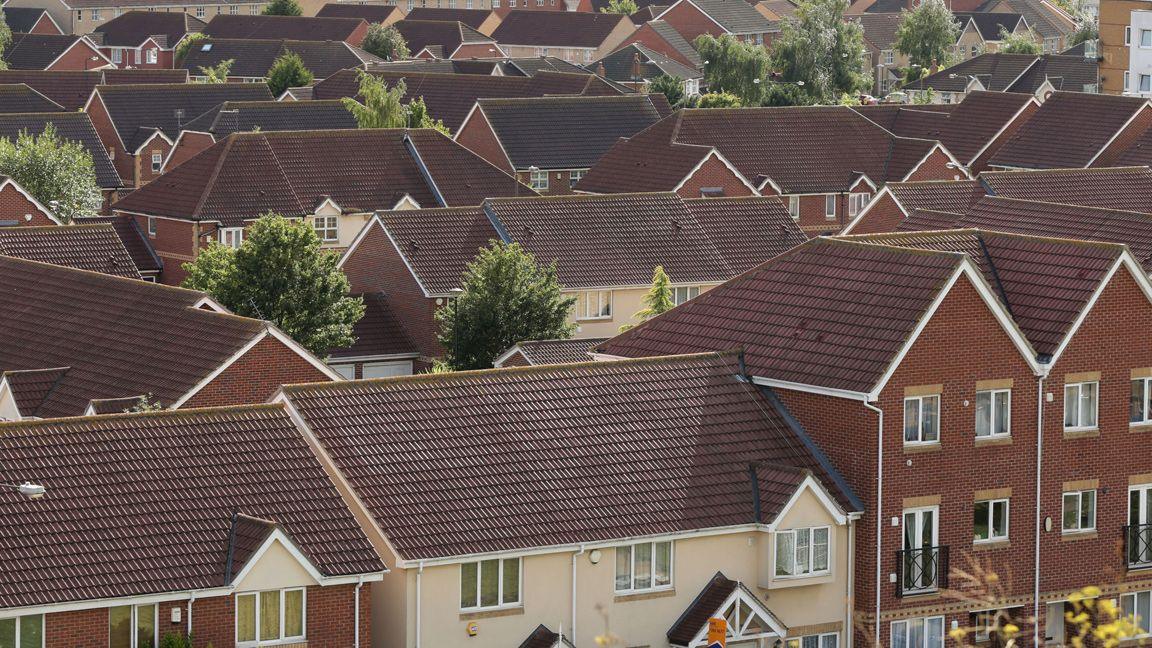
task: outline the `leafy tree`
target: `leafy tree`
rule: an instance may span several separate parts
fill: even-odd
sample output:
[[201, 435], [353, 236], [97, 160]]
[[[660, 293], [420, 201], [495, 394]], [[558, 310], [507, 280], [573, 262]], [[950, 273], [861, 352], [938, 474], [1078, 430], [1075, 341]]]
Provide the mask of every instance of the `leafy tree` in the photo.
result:
[[[649, 290], [641, 300], [645, 307], [633, 315], [642, 323], [672, 309], [675, 305], [670, 280], [662, 266], [657, 266], [654, 271], [652, 282]], [[621, 333], [630, 329], [635, 325], [626, 324], [620, 327]]]
[[934, 103], [936, 94], [933, 88], [930, 87], [925, 90], [920, 91], [913, 95], [911, 103], [915, 105], [928, 105]]
[[[140, 396], [135, 404], [123, 410], [124, 413], [139, 413], [165, 410], [165, 408], [161, 402], [155, 399], [151, 393]], [[163, 638], [162, 643], [163, 646]]]
[[185, 38], [178, 44], [174, 51], [174, 58], [177, 63], [183, 61], [189, 51], [200, 42], [208, 38], [208, 36], [202, 32], [192, 32], [187, 34]]
[[331, 348], [351, 345], [355, 340], [351, 330], [364, 313], [362, 300], [348, 296], [349, 282], [337, 265], [339, 258], [336, 253], [321, 248], [321, 241], [306, 222], [289, 220], [277, 214], [268, 213], [258, 219], [251, 227], [243, 244], [237, 250], [214, 242], [200, 253], [195, 261], [183, 265], [188, 275], [183, 283], [185, 287], [206, 292], [237, 314], [271, 321], [287, 334], [315, 354], [324, 357]]
[[924, 0], [911, 11], [905, 10], [900, 13], [902, 17], [897, 31], [894, 46], [895, 50], [909, 57], [913, 64], [928, 66], [935, 62], [942, 63], [961, 35], [961, 26], [943, 0]]
[[78, 216], [95, 214], [101, 208], [102, 200], [94, 169], [92, 156], [80, 143], [60, 138], [53, 124], [49, 123], [39, 136], [34, 136], [25, 131], [20, 132], [15, 141], [7, 138], [0, 139], [0, 174], [9, 176], [44, 205], [48, 206], [57, 217], [67, 222]]
[[1081, 16], [1078, 20], [1078, 26], [1076, 31], [1070, 36], [1068, 41], [1069, 47], [1074, 46], [1086, 41], [1099, 39], [1099, 31], [1096, 23], [1091, 17], [1085, 16]]
[[461, 294], [437, 312], [439, 342], [446, 350], [446, 364], [457, 370], [489, 368], [500, 353], [519, 341], [530, 339], [569, 338], [576, 328], [567, 320], [576, 298], [563, 296], [557, 277], [555, 264], [540, 266], [534, 256], [515, 243], [509, 244], [495, 240], [490, 247], [482, 249], [464, 273]]
[[405, 59], [410, 56], [410, 51], [404, 38], [394, 26], [388, 26], [378, 23], [374, 23], [369, 26], [367, 33], [360, 46], [364, 50], [374, 55], [389, 61]]
[[844, 13], [848, 6], [848, 0], [801, 0], [793, 17], [783, 21], [780, 35], [773, 42], [771, 52], [773, 68], [779, 71], [783, 82], [804, 82], [803, 89], [810, 99], [810, 103], [835, 103], [842, 94], [858, 94], [872, 86], [871, 72], [865, 62], [862, 30], [858, 22], [844, 20]]
[[769, 83], [765, 90], [761, 105], [766, 106], [801, 106], [811, 104], [811, 98], [804, 92], [803, 88], [794, 84], [778, 83]]
[[1042, 53], [1042, 47], [1035, 34], [1031, 29], [1024, 33], [1008, 33], [1002, 26], [1000, 34], [1002, 44], [999, 50], [1000, 52], [1012, 54], [1023, 54], [1038, 55]]
[[226, 59], [210, 67], [199, 66], [199, 70], [203, 78], [198, 83], [215, 84], [226, 83], [228, 75], [230, 74], [231, 68], [234, 63], [234, 59]]
[[306, 68], [300, 56], [294, 52], [285, 52], [276, 59], [266, 75], [269, 88], [273, 96], [277, 97], [290, 87], [302, 87], [311, 84], [314, 78], [313, 73]]
[[302, 7], [297, 0], [271, 0], [263, 11], [263, 15], [290, 16], [302, 16]]
[[410, 102], [405, 108], [407, 115], [407, 123], [409, 128], [430, 128], [438, 131], [450, 137], [451, 133], [442, 120], [434, 119], [430, 114], [422, 97], [418, 97]]
[[714, 92], [701, 95], [697, 102], [696, 107], [704, 109], [713, 108], [738, 108], [742, 106], [740, 98], [733, 94], [725, 92]]
[[630, 15], [639, 11], [639, 6], [635, 0], [610, 0], [609, 5], [600, 9], [601, 13], [612, 14]]
[[353, 98], [342, 98], [343, 104], [355, 117], [359, 128], [432, 128], [449, 136], [449, 131], [442, 121], [432, 118], [422, 97], [413, 100], [406, 105], [402, 101], [406, 93], [406, 84], [401, 78], [390, 89], [384, 79], [376, 77], [361, 70], [359, 74], [359, 96], [363, 98], [363, 104]]
[[10, 45], [12, 40], [12, 32], [6, 21], [2, 11], [0, 11], [0, 70], [4, 70], [8, 69], [7, 63], [3, 60], [2, 56], [6, 51]]
[[744, 43], [727, 34], [716, 38], [705, 33], [695, 40], [694, 44], [704, 62], [704, 81], [711, 92], [728, 92], [738, 97], [742, 105], [751, 106], [760, 106], [763, 90], [763, 80], [768, 77], [770, 69], [770, 59], [767, 51], [763, 47], [748, 43]]
[[648, 92], [653, 93], [663, 94], [671, 106], [678, 106], [684, 100], [684, 83], [679, 79], [666, 74], [657, 77], [650, 82], [648, 88]]

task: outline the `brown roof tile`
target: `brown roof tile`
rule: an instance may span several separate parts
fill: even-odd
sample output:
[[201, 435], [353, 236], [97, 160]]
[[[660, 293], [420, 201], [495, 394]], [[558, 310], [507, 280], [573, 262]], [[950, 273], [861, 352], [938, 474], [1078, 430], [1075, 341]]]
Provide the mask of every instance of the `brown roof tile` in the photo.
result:
[[187, 34], [201, 32], [207, 23], [185, 12], [162, 12], [137, 10], [125, 12], [98, 26], [94, 30], [100, 37], [99, 43], [103, 46], [128, 47], [139, 47], [151, 38], [157, 40], [161, 47], [173, 49]]
[[75, 220], [76, 224], [93, 223], [108, 223], [113, 227], [136, 267], [142, 273], [154, 274], [163, 269], [163, 263], [156, 254], [150, 242], [141, 230], [134, 218], [126, 216], [111, 216], [109, 217], [84, 217]]
[[613, 31], [624, 21], [632, 28], [629, 17], [618, 14], [527, 10], [513, 10], [506, 14], [492, 36], [500, 45], [551, 47], [599, 48]]
[[19, 70], [0, 70], [0, 84], [25, 84], [62, 106], [69, 111], [77, 111], [83, 108], [95, 87], [101, 83], [103, 71], [65, 71]]
[[64, 108], [34, 89], [25, 84], [0, 84], [0, 113], [58, 112], [63, 112]]
[[388, 355], [419, 355], [419, 351], [405, 327], [393, 312], [387, 294], [380, 292], [355, 295], [363, 300], [365, 308], [364, 314], [353, 328], [353, 335], [357, 340], [350, 346], [330, 350], [330, 357], [334, 359]]
[[40, 135], [50, 123], [55, 127], [57, 133], [62, 139], [77, 142], [92, 155], [97, 184], [102, 189], [108, 190], [122, 187], [123, 183], [116, 170], [106, 148], [101, 141], [88, 114], [84, 112], [40, 112], [36, 113], [0, 114], [0, 137], [14, 140], [23, 132]]
[[140, 279], [140, 274], [114, 228], [109, 224], [92, 224], [88, 225], [29, 227], [0, 227], [0, 255], [136, 279]]
[[356, 18], [217, 14], [202, 31], [213, 38], [234, 39], [291, 40], [326, 41], [343, 41], [351, 37], [356, 30], [366, 22], [362, 19]]
[[3, 58], [10, 69], [17, 70], [44, 70], [61, 56], [74, 46], [83, 47], [83, 45], [77, 45], [78, 41], [84, 40], [84, 36], [74, 35], [44, 34], [13, 33], [12, 40], [3, 53]]
[[963, 213], [975, 200], [984, 195], [984, 191], [977, 180], [962, 180], [960, 181], [930, 181], [890, 183], [886, 187], [907, 213], [918, 210], [927, 210], [958, 214]]
[[395, 14], [402, 11], [399, 7], [392, 5], [369, 4], [333, 3], [327, 3], [317, 12], [316, 17], [358, 18], [370, 23], [383, 23], [387, 21]]
[[427, 47], [438, 46], [443, 49], [441, 58], [450, 57], [460, 45], [474, 43], [487, 43], [492, 45], [490, 56], [499, 55], [494, 39], [459, 21], [437, 20], [433, 19], [419, 20], [408, 17], [393, 24], [403, 37], [413, 55], [417, 54]]
[[159, 84], [179, 84], [188, 82], [187, 70], [179, 69], [147, 68], [128, 68], [124, 69], [109, 69], [101, 71], [102, 79], [101, 83], [105, 85], [136, 85]]
[[604, 342], [610, 338], [574, 338], [572, 339], [537, 340], [530, 340], [519, 342], [510, 350], [519, 353], [529, 365], [541, 365], [564, 364], [589, 361], [592, 348]]
[[492, 10], [479, 9], [438, 8], [426, 7], [415, 7], [406, 14], [405, 18], [409, 20], [442, 21], [455, 21], [460, 22], [474, 29], [479, 29], [493, 14]]
[[324, 41], [306, 40], [240, 39], [213, 37], [198, 42], [179, 64], [192, 76], [202, 75], [200, 68], [210, 68], [230, 59], [234, 62], [228, 74], [233, 77], [264, 78], [280, 55], [290, 52], [299, 55], [305, 68], [312, 72], [316, 79], [323, 79], [342, 70], [362, 67], [368, 63], [382, 62], [380, 58], [340, 40]]
[[1068, 169], [1036, 170], [1024, 172], [982, 172], [978, 179], [989, 195], [1010, 198], [1152, 213], [1152, 170], [1145, 166], [1127, 167], [1102, 167], [1086, 169]]
[[717, 572], [708, 582], [677, 621], [667, 633], [669, 643], [676, 646], [688, 646], [713, 615], [717, 612], [727, 599], [739, 586], [738, 582], [727, 578], [723, 573]]

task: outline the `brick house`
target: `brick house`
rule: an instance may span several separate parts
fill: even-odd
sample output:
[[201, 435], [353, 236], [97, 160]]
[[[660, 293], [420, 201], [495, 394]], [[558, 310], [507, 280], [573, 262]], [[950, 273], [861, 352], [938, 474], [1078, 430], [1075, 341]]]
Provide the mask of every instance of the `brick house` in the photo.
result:
[[462, 59], [504, 57], [505, 53], [493, 38], [459, 21], [437, 20], [421, 20], [406, 18], [393, 24], [403, 37], [409, 48], [411, 57], [419, 59]]
[[174, 67], [174, 52], [181, 42], [191, 34], [201, 32], [207, 23], [187, 13], [152, 12], [146, 11], [128, 11], [97, 27], [89, 36], [98, 46], [101, 53], [118, 66], [137, 68], [149, 68], [170, 69]]
[[981, 90], [1032, 94], [1042, 101], [1050, 94], [1057, 91], [1094, 94], [1098, 92], [1099, 77], [1096, 59], [1091, 57], [1053, 54], [1034, 55], [997, 52], [982, 54], [922, 78], [901, 88], [910, 103], [931, 89], [933, 103], [955, 103], [972, 91]]
[[225, 39], [331, 41], [342, 42], [358, 47], [367, 33], [368, 24], [364, 19], [350, 18], [327, 18], [303, 16], [287, 16], [220, 14], [211, 19], [202, 31], [209, 37]]
[[0, 176], [0, 225], [5, 228], [16, 226], [51, 226], [60, 225], [61, 221], [45, 206], [14, 180], [6, 176]]
[[43, 34], [63, 34], [64, 32], [47, 11], [40, 8], [4, 6], [2, 10], [5, 21], [13, 32], [20, 33]]
[[266, 83], [268, 71], [279, 57], [287, 53], [293, 53], [299, 56], [306, 69], [313, 73], [315, 80], [320, 81], [342, 70], [356, 71], [374, 63], [383, 62], [380, 58], [342, 41], [243, 39], [210, 37], [201, 41], [189, 51], [179, 64], [193, 80], [204, 80], [202, 68], [214, 67], [227, 60], [233, 60], [227, 78], [229, 82]]
[[308, 219], [327, 248], [346, 248], [376, 211], [478, 205], [487, 197], [537, 195], [509, 173], [497, 168], [438, 132], [427, 129], [350, 129], [344, 130], [235, 132], [116, 203], [114, 213], [134, 217], [164, 263], [161, 282], [178, 285], [185, 275], [180, 265], [193, 260], [211, 241], [239, 247], [248, 224], [271, 210], [286, 217]]
[[0, 70], [0, 85], [25, 84], [61, 106], [67, 111], [79, 111], [83, 109], [97, 85], [110, 85], [152, 83], [185, 83], [188, 76], [181, 71], [143, 70], [136, 69], [128, 70], [107, 69], [101, 70], [75, 71], [13, 70]]
[[0, 114], [39, 112], [63, 112], [64, 108], [26, 84], [0, 85]]
[[43, 498], [30, 501], [9, 489], [0, 494], [0, 537], [5, 544], [5, 594], [0, 599], [0, 635], [16, 646], [42, 648], [141, 648], [159, 645], [166, 635], [192, 635], [195, 647], [255, 645], [255, 640], [328, 648], [369, 645], [371, 633], [372, 586], [387, 569], [337, 489], [282, 406], [252, 406], [5, 423], [0, 427], [0, 481], [19, 483], [31, 480], [47, 488]]
[[590, 66], [598, 75], [641, 92], [648, 92], [652, 81], [662, 76], [670, 76], [681, 81], [684, 94], [690, 97], [700, 95], [703, 73], [697, 69], [689, 67], [670, 57], [637, 42], [633, 42], [623, 46]]
[[527, 11], [522, 10], [508, 12], [491, 36], [510, 57], [554, 56], [574, 64], [587, 64], [599, 59], [615, 50], [637, 29], [628, 16], [615, 14], [561, 11]]
[[242, 13], [254, 15], [260, 13], [267, 3], [263, 1], [231, 4], [230, 1], [210, 0], [149, 0], [140, 1], [133, 0], [9, 0], [11, 6], [46, 10], [65, 34], [83, 35], [95, 31], [98, 27], [125, 12], [134, 10], [158, 12], [186, 12], [203, 21], [217, 15]]
[[652, 20], [638, 26], [637, 30], [622, 42], [621, 46], [637, 43], [672, 59], [679, 63], [692, 69], [702, 71], [703, 61], [692, 45], [670, 24], [661, 20]]
[[[47, 225], [8, 226], [0, 227], [0, 255], [132, 279], [142, 279], [141, 274], [115, 228], [109, 223], [87, 223], [64, 226], [55, 223]], [[0, 201], [4, 194], [0, 189]]]
[[490, 36], [499, 24], [502, 17], [493, 10], [483, 9], [414, 7], [407, 13], [406, 18], [410, 20], [435, 21], [447, 21], [460, 22], [482, 34]]
[[111, 68], [116, 66], [101, 53], [96, 45], [88, 37], [71, 35], [13, 33], [11, 42], [2, 54], [9, 68], [15, 70], [81, 71]]
[[480, 99], [455, 135], [454, 140], [495, 165], [517, 175], [521, 181], [542, 194], [571, 193], [571, 189], [596, 162], [622, 137], [631, 137], [672, 112], [663, 95], [622, 95], [599, 97], [556, 97], [509, 99]]
[[691, 43], [698, 37], [705, 34], [714, 36], [729, 35], [743, 42], [759, 45], [769, 45], [773, 37], [780, 32], [778, 23], [771, 21], [747, 2], [739, 3], [726, 0], [678, 0], [654, 18], [670, 26], [682, 35], [684, 39]]
[[78, 143], [92, 156], [96, 182], [104, 197], [104, 205], [110, 204], [118, 191], [123, 187], [124, 183], [103, 144], [88, 114], [83, 112], [29, 112], [13, 114], [0, 114], [0, 138], [7, 138], [15, 141], [23, 131], [35, 136], [42, 134], [48, 125], [52, 125], [61, 139]]

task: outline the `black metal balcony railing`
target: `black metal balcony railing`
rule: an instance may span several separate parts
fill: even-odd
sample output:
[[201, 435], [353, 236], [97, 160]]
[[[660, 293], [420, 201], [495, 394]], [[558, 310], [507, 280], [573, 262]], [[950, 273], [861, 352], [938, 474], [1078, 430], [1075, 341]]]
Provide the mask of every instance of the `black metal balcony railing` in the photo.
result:
[[948, 587], [949, 557], [948, 546], [937, 546], [897, 551], [897, 596], [902, 597], [944, 589]]
[[1128, 568], [1135, 568], [1152, 567], [1152, 524], [1140, 524], [1123, 526], [1124, 549]]

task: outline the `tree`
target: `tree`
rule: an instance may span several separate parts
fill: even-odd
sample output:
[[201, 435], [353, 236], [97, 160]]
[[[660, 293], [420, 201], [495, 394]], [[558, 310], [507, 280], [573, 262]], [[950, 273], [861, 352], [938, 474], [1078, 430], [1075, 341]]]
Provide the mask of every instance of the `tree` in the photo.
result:
[[809, 105], [811, 101], [810, 97], [804, 92], [803, 88], [791, 83], [769, 83], [765, 90], [763, 98], [761, 102], [761, 106], [798, 106]]
[[1010, 33], [1001, 26], [1000, 36], [1002, 43], [999, 51], [1003, 53], [1016, 54], [1023, 54], [1038, 55], [1042, 53], [1042, 47], [1035, 33], [1030, 29], [1023, 33]]
[[934, 62], [943, 63], [961, 35], [961, 26], [943, 0], [924, 0], [911, 11], [903, 10], [894, 43], [895, 50], [909, 57], [910, 61], [914, 64], [926, 67]]
[[600, 9], [601, 13], [612, 14], [631, 15], [639, 11], [639, 6], [635, 0], [610, 0], [608, 6]]
[[214, 242], [192, 262], [183, 265], [188, 274], [183, 283], [185, 287], [206, 292], [236, 314], [270, 321], [314, 354], [323, 357], [333, 348], [348, 346], [355, 341], [352, 330], [365, 311], [362, 300], [348, 296], [349, 282], [338, 266], [339, 255], [321, 248], [321, 241], [306, 222], [289, 220], [277, 214], [269, 213], [260, 217], [250, 228], [242, 245], [236, 249]]
[[763, 90], [762, 81], [768, 77], [770, 69], [770, 60], [767, 52], [763, 47], [741, 42], [726, 34], [716, 38], [705, 33], [695, 40], [694, 44], [704, 62], [704, 81], [711, 92], [728, 92], [738, 97], [742, 105], [751, 106], [760, 106]]
[[367, 33], [360, 46], [364, 50], [374, 55], [389, 61], [405, 59], [410, 56], [410, 51], [404, 38], [394, 26], [388, 26], [378, 23], [374, 23], [369, 26]]
[[66, 223], [79, 216], [92, 215], [98, 212], [102, 203], [100, 189], [97, 183], [92, 156], [86, 148], [78, 142], [60, 138], [53, 124], [49, 123], [38, 137], [21, 130], [15, 141], [7, 138], [0, 139], [0, 174], [10, 177]]
[[793, 17], [783, 21], [780, 35], [773, 42], [771, 52], [772, 65], [784, 82], [804, 82], [803, 89], [810, 99], [809, 103], [835, 103], [842, 94], [859, 94], [872, 86], [871, 72], [865, 62], [862, 29], [857, 22], [844, 20], [844, 13], [848, 6], [848, 0], [801, 0]]
[[273, 96], [277, 97], [289, 88], [307, 86], [314, 80], [314, 74], [306, 68], [300, 56], [294, 52], [285, 52], [276, 59], [266, 75], [268, 85]]
[[8, 69], [7, 63], [3, 60], [2, 56], [6, 52], [12, 41], [12, 31], [7, 23], [2, 11], [0, 11], [0, 70], [4, 70]]
[[[662, 266], [656, 266], [650, 288], [641, 300], [645, 307], [633, 315], [642, 323], [674, 308], [675, 304], [669, 278]], [[633, 328], [633, 324], [626, 324], [620, 327], [620, 331], [623, 332]]]
[[451, 136], [451, 132], [444, 124], [442, 120], [435, 119], [430, 115], [422, 96], [410, 101], [405, 108], [407, 115], [407, 124], [409, 128], [430, 128], [438, 131], [447, 136]]
[[557, 277], [555, 264], [540, 266], [534, 256], [516, 244], [494, 241], [490, 247], [481, 249], [479, 255], [469, 264], [462, 281], [462, 292], [435, 314], [439, 327], [438, 340], [445, 349], [447, 365], [457, 370], [489, 368], [500, 353], [520, 341], [531, 339], [563, 339], [571, 337], [575, 327], [567, 320], [576, 299], [563, 296]]
[[359, 128], [432, 128], [449, 136], [450, 132], [441, 120], [434, 119], [430, 114], [422, 97], [417, 98], [405, 105], [402, 101], [406, 93], [406, 84], [401, 78], [390, 89], [384, 79], [376, 77], [361, 70], [359, 74], [359, 96], [363, 98], [363, 104], [353, 98], [342, 98], [343, 104], [355, 117]]
[[228, 75], [230, 74], [231, 68], [234, 63], [234, 59], [227, 59], [217, 63], [216, 65], [208, 67], [199, 66], [202, 78], [197, 82], [209, 84], [219, 84], [226, 83]]
[[929, 87], [929, 88], [915, 93], [910, 102], [915, 105], [929, 105], [935, 103], [936, 94], [933, 88]]
[[271, 0], [263, 11], [263, 15], [287, 16], [302, 16], [302, 7], [297, 0]]
[[671, 106], [677, 106], [682, 103], [685, 94], [683, 81], [669, 75], [664, 74], [655, 78], [649, 83], [648, 92], [653, 93], [663, 94]]
[[714, 92], [701, 95], [697, 102], [696, 107], [701, 109], [716, 108], [738, 108], [742, 106], [740, 98], [733, 94], [725, 92]]
[[1069, 47], [1074, 46], [1086, 41], [1095, 40], [1099, 38], [1099, 32], [1096, 22], [1089, 16], [1080, 16], [1078, 20], [1078, 26], [1076, 31], [1070, 36], [1068, 41]]
[[202, 32], [190, 32], [179, 42], [174, 51], [174, 60], [178, 63], [183, 61], [189, 51], [200, 42], [208, 38], [208, 36]]

